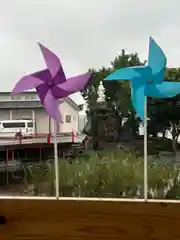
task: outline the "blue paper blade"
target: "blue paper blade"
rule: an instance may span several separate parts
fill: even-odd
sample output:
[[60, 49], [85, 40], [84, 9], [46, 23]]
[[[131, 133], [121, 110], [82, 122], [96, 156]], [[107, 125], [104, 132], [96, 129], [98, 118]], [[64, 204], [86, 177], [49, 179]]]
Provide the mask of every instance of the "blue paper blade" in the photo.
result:
[[144, 120], [144, 109], [145, 97], [144, 90], [145, 92], [144, 85], [137, 81], [132, 81], [132, 87], [131, 91], [132, 97], [132, 103], [137, 115], [142, 119], [140, 120]]
[[122, 68], [120, 69], [119, 69], [108, 75], [104, 80], [130, 80], [134, 78], [140, 77], [140, 74], [133, 68]]
[[146, 81], [149, 77], [151, 73], [151, 69], [148, 66], [144, 65], [143, 66], [139, 66], [123, 68], [119, 69], [107, 76], [104, 80], [132, 80], [136, 78], [142, 78]]
[[161, 84], [150, 84], [146, 86], [145, 93], [146, 96], [158, 98], [170, 98], [175, 96], [179, 94], [180, 94], [180, 83], [178, 82], [164, 82]]
[[157, 43], [150, 37], [149, 48], [148, 65], [152, 70], [152, 74], [153, 76], [151, 80], [156, 84], [161, 82], [164, 81], [164, 76], [167, 62], [166, 57], [164, 53]]

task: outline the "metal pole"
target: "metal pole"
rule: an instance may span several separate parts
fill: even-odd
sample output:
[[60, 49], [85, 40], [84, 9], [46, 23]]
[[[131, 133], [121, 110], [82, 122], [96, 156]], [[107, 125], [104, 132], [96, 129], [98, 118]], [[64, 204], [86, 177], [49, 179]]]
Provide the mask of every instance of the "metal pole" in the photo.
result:
[[36, 123], [35, 118], [35, 110], [33, 108], [32, 113], [32, 117], [33, 125], [34, 133], [38, 133], [36, 131], [36, 126], [35, 128], [36, 124], [35, 121]]
[[56, 195], [57, 200], [59, 197], [59, 171], [58, 156], [58, 152], [57, 137], [57, 125], [55, 121], [54, 122], [54, 161], [55, 167], [54, 165], [55, 169], [55, 181]]
[[144, 198], [146, 202], [148, 198], [148, 170], [147, 172], [148, 167], [147, 156], [148, 155], [147, 150], [147, 139], [148, 141], [147, 136], [147, 98], [145, 95], [144, 108]]

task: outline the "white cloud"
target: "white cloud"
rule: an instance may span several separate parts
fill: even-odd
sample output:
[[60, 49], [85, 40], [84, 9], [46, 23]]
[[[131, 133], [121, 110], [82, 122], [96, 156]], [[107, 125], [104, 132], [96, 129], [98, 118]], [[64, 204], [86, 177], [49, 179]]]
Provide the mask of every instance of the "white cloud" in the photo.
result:
[[[0, 79], [2, 83], [1, 91], [10, 91], [17, 80], [23, 75], [44, 68], [44, 62], [40, 52], [35, 41], [40, 41], [58, 54], [62, 60], [66, 74], [71, 75], [81, 73], [92, 67], [98, 68], [104, 65], [108, 65], [114, 57], [122, 48], [126, 48], [129, 52], [133, 51], [137, 51], [143, 59], [147, 57], [149, 34], [154, 37], [167, 54], [169, 66], [179, 66], [180, 50], [180, 30], [179, 26], [180, 20], [179, 10], [180, 4], [179, 0], [170, 1], [158, 0], [138, 0], [134, 1], [130, 0], [64, 0], [12, 0], [0, 0], [1, 7], [0, 10]], [[76, 95], [75, 99], [80, 99]]]

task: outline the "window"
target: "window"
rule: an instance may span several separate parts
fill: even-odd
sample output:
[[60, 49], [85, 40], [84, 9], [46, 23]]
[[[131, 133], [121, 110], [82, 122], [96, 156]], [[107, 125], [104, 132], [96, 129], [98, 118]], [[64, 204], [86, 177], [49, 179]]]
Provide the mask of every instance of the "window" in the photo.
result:
[[27, 125], [28, 128], [33, 128], [33, 123], [32, 122], [28, 122]]
[[1, 124], [4, 126], [2, 127], [7, 128], [24, 128], [25, 127], [25, 123], [24, 122], [20, 122], [12, 123], [5, 122]]
[[38, 98], [35, 96], [25, 96], [25, 100], [33, 100]]
[[20, 96], [14, 96], [10, 98], [12, 99], [10, 100], [21, 100]]
[[66, 123], [71, 123], [71, 120], [72, 116], [70, 115], [66, 115]]

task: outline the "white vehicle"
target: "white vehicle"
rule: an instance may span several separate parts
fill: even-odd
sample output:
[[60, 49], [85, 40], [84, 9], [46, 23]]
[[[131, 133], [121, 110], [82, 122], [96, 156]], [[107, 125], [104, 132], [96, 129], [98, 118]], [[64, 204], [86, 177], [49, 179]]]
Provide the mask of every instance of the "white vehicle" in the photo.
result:
[[31, 136], [35, 134], [35, 127], [32, 120], [3, 120], [1, 121], [0, 122], [0, 137], [15, 137], [17, 133], [19, 133], [20, 132], [23, 137], [26, 137]]

